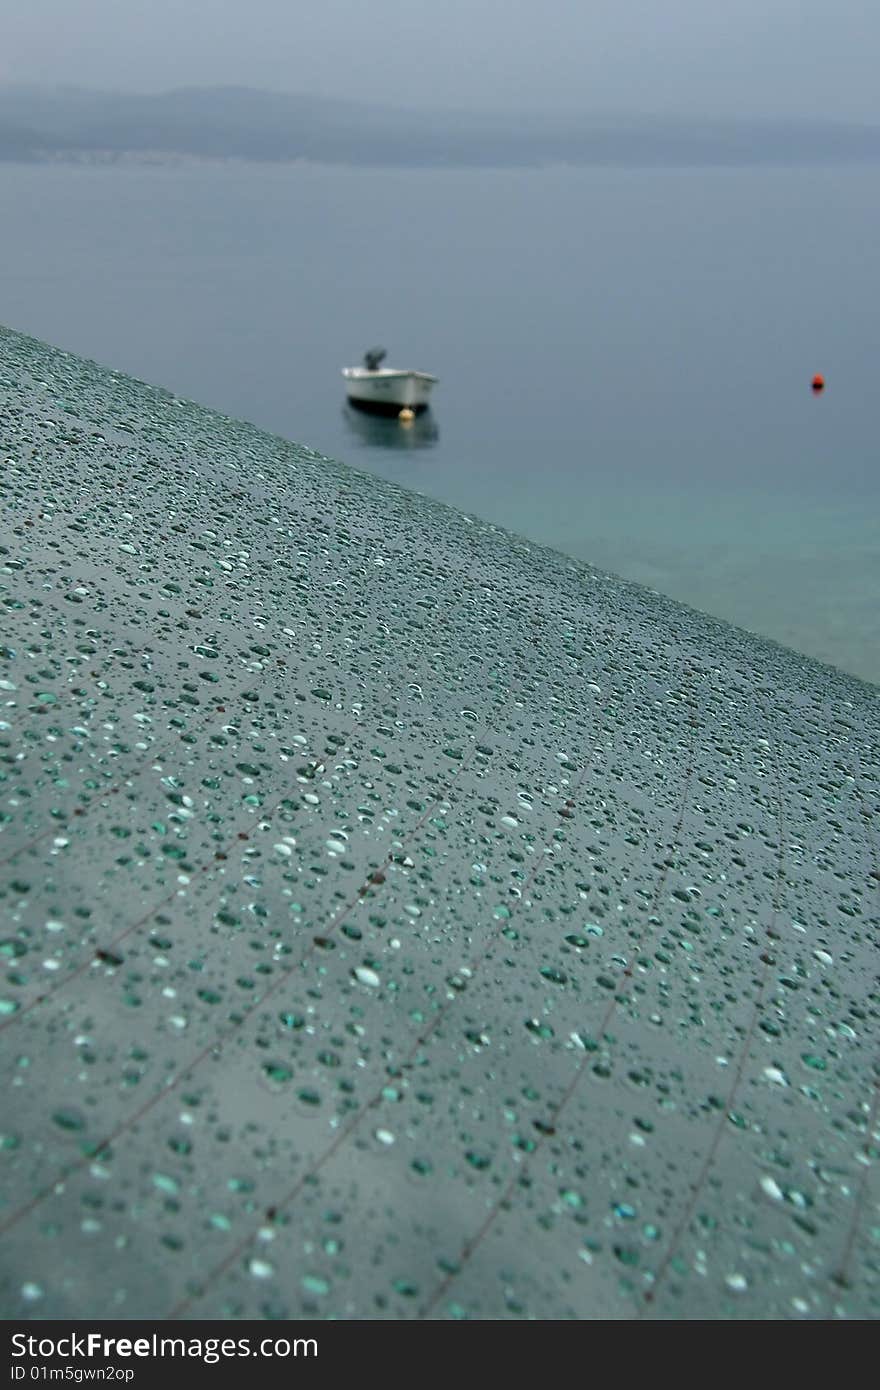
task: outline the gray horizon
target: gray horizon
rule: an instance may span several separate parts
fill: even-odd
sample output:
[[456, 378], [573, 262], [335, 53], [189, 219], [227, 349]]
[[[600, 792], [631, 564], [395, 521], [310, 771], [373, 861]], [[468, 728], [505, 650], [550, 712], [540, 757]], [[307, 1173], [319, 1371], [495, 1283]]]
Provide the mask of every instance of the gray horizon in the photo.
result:
[[190, 0], [183, 13], [175, 0], [155, 0], [148, 12], [123, 11], [111, 0], [35, 0], [26, 10], [0, 0], [0, 22], [5, 21], [0, 83], [60, 85], [119, 92], [159, 93], [183, 87], [241, 86], [410, 109], [561, 114], [603, 113], [798, 119], [872, 123], [880, 120], [880, 96], [875, 78], [880, 14], [863, 0], [841, 0], [832, 19], [818, 0], [778, 0], [771, 14], [755, 0], [743, 0], [736, 14], [716, 0], [595, 0], [587, 14], [580, 0], [558, 0], [540, 9], [523, 0], [448, 0], [442, 11], [426, 0], [300, 0], [293, 11], [285, 0]]

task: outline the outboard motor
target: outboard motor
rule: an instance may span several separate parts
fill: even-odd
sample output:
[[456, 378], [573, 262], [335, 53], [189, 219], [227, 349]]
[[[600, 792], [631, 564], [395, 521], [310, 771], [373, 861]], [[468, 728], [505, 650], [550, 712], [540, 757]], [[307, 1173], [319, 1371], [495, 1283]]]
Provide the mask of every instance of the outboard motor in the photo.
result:
[[364, 356], [364, 361], [366, 369], [370, 371], [376, 371], [387, 355], [385, 348], [374, 348], [367, 351]]

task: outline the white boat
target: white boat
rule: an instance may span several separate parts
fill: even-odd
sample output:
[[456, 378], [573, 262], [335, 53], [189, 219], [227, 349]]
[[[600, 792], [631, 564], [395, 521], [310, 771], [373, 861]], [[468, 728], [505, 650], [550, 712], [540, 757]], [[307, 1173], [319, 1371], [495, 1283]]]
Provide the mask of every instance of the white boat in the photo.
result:
[[380, 413], [400, 415], [401, 411], [419, 413], [427, 407], [431, 391], [437, 380], [436, 376], [420, 371], [380, 366], [386, 355], [384, 349], [378, 348], [366, 352], [363, 366], [342, 369], [348, 399], [353, 406]]

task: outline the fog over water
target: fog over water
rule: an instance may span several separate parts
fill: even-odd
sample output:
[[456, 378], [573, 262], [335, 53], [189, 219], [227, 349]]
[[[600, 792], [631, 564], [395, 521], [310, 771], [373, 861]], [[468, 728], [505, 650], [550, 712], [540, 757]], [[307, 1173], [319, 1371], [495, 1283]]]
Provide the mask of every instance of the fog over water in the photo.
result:
[[117, 0], [36, 0], [30, 4], [0, 0], [0, 21], [5, 19], [0, 81], [64, 83], [126, 91], [161, 91], [173, 86], [246, 85], [407, 106], [519, 111], [635, 111], [764, 116], [779, 115], [876, 121], [880, 115], [876, 68], [880, 14], [871, 0], [840, 0], [832, 9], [818, 0], [741, 0], [734, 6], [719, 0], [553, 0], [541, 6], [527, 0], [387, 0], [248, 0], [155, 0], [148, 6], [120, 5]]

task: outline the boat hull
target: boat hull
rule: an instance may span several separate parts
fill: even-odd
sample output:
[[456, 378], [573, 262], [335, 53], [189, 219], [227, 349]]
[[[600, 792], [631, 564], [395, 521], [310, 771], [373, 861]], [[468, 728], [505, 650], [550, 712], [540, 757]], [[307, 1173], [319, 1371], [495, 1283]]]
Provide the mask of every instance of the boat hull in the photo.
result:
[[369, 372], [362, 369], [344, 369], [343, 374], [348, 401], [355, 407], [376, 413], [397, 414], [401, 409], [408, 408], [417, 413], [426, 409], [436, 379], [426, 373], [381, 369], [375, 372]]

